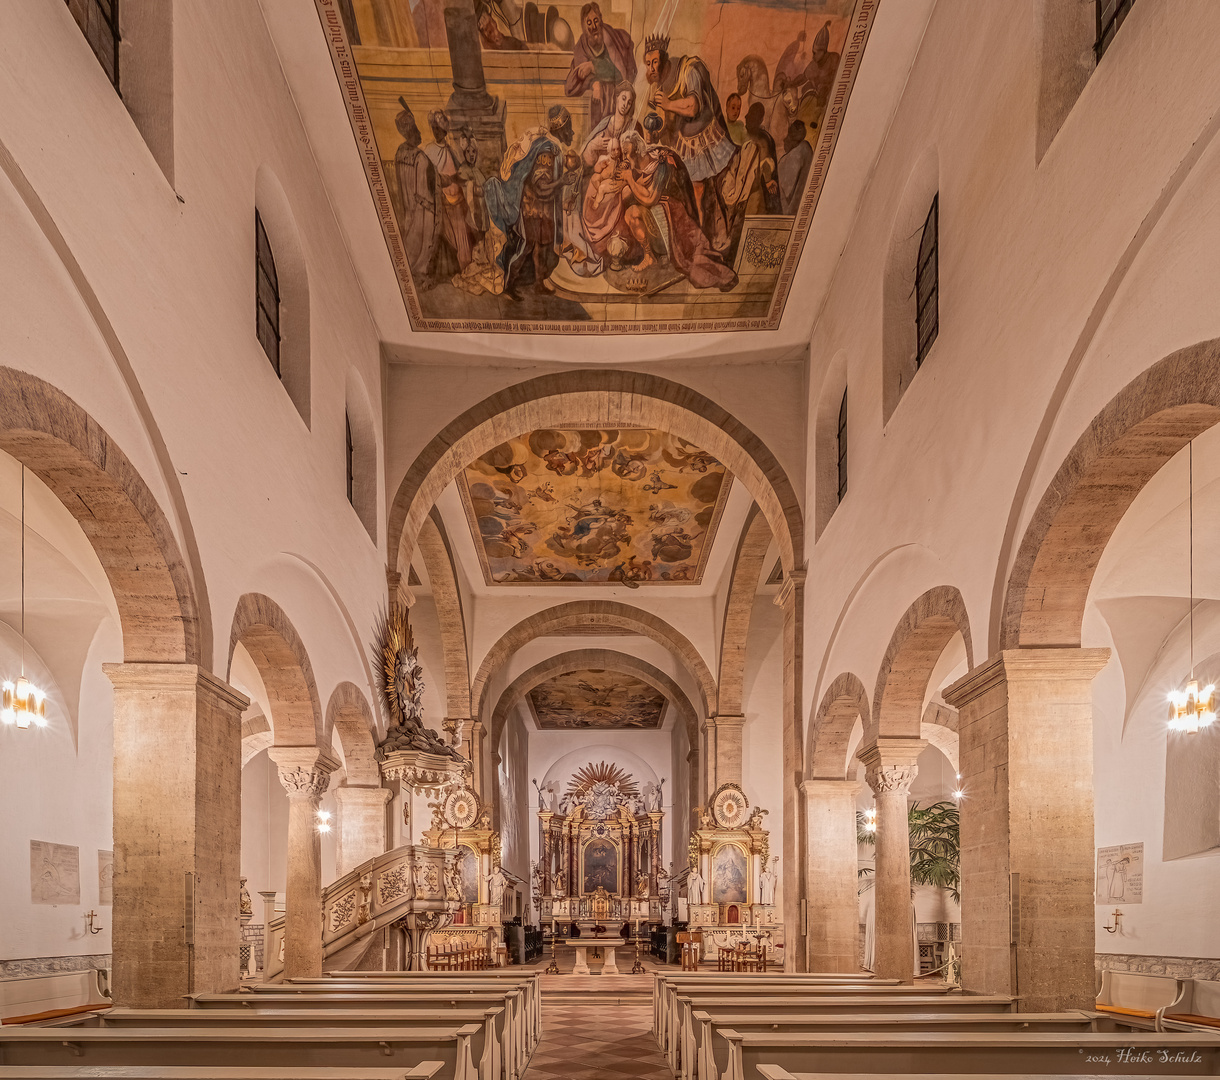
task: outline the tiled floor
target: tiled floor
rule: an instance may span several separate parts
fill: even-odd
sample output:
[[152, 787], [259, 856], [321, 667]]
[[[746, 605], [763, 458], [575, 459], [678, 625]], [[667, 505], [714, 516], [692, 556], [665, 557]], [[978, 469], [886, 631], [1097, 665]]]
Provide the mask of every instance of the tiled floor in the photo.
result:
[[557, 1004], [553, 997], [543, 1003], [543, 1036], [525, 1074], [525, 1080], [618, 1080], [623, 1077], [644, 1080], [672, 1080], [673, 1076], [651, 1032], [652, 1006], [611, 1006], [593, 1003], [569, 1005]]

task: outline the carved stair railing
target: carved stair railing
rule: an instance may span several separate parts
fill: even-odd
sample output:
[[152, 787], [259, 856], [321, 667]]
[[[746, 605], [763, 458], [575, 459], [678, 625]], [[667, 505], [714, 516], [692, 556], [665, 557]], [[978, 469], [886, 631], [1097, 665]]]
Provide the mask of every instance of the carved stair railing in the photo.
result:
[[[447, 898], [446, 883], [455, 855], [453, 851], [419, 846], [407, 846], [394, 849], [365, 862], [323, 889], [323, 956], [328, 957], [407, 916], [414, 916], [415, 929], [426, 930], [447, 926], [458, 906], [457, 898]], [[280, 914], [265, 927], [263, 981], [272, 981], [283, 973], [284, 914]]]

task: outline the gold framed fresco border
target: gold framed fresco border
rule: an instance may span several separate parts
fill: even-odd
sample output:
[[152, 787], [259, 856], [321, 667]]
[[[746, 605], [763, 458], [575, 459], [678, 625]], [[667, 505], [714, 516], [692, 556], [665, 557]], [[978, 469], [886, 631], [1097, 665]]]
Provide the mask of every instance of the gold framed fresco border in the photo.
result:
[[[493, 580], [474, 509], [464, 466], [457, 476], [458, 495], [471, 533], [472, 541], [485, 584], [490, 587], [523, 588], [580, 587], [625, 588], [624, 583], [605, 580], [583, 581], [497, 581]], [[695, 579], [688, 581], [676, 581], [656, 580], [639, 583], [640, 587], [674, 587], [702, 585], [706, 568], [734, 482], [734, 474], [721, 462], [724, 477], [708, 527], [705, 531], [705, 539], [696, 568]], [[619, 426], [612, 429], [596, 427], [595, 430], [655, 430], [651, 429]]]
[[594, 843], [606, 843], [614, 849], [616, 858], [615, 873], [615, 888], [611, 891], [611, 895], [622, 896], [623, 856], [623, 844], [608, 835], [598, 835], [594, 834], [582, 839], [580, 846], [580, 890], [579, 894], [582, 898], [593, 895], [596, 890], [590, 892], [585, 889], [586, 879], [586, 855], [588, 847]]
[[767, 316], [725, 319], [548, 321], [492, 319], [436, 319], [424, 317], [410, 274], [358, 70], [339, 8], [339, 0], [314, 0], [317, 9], [385, 241], [413, 331], [463, 333], [546, 333], [550, 334], [713, 333], [779, 329], [798, 264], [827, 175], [862, 57], [881, 0], [856, 0], [835, 79], [833, 95], [829, 98], [804, 194], [791, 231]]
[[[748, 840], [726, 838], [715, 842], [709, 853], [709, 879], [708, 883], [709, 895], [713, 903], [724, 904], [737, 904], [741, 906], [748, 906], [754, 903], [750, 844]], [[729, 847], [738, 849], [744, 857], [744, 871], [746, 899], [742, 901], [716, 901], [713, 892], [715, 879], [716, 859], [720, 851]]]

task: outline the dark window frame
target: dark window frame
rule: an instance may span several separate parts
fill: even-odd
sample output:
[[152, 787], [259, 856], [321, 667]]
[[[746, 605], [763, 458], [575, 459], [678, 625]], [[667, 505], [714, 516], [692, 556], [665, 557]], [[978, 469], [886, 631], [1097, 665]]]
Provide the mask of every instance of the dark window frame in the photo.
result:
[[1096, 35], [1094, 47], [1096, 62], [1100, 62], [1102, 57], [1112, 42], [1118, 30], [1134, 5], [1135, 0], [1095, 0], [1096, 24]]
[[939, 328], [939, 193], [934, 197], [922, 230], [917, 259], [915, 286], [916, 308], [915, 318], [916, 328], [916, 369], [920, 367], [937, 339]]
[[[120, 78], [120, 27], [119, 0], [74, 0], [64, 0], [70, 13], [115, 90], [121, 97]], [[103, 33], [103, 39], [98, 41], [96, 32], [99, 28]]]
[[255, 220], [256, 232], [255, 240], [256, 268], [255, 292], [256, 296], [256, 335], [277, 376], [282, 379], [280, 318], [282, 302], [273, 250], [259, 213], [256, 208]]
[[346, 475], [346, 493], [348, 502], [354, 507], [354, 446], [351, 427], [350, 414], [345, 411], [345, 453]]
[[847, 491], [847, 391], [845, 387], [839, 410], [837, 424], [837, 482], [838, 502], [842, 502]]

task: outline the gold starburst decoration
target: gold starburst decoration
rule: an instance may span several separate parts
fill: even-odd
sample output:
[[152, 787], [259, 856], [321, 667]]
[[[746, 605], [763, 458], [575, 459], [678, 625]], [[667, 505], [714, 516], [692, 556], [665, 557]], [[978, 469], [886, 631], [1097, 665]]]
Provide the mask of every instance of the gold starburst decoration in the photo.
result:
[[409, 722], [422, 720], [423, 680], [413, 636], [405, 608], [395, 603], [387, 615], [381, 652], [382, 664], [382, 691], [393, 718]]
[[634, 779], [617, 765], [602, 761], [596, 765], [589, 763], [576, 772], [568, 786], [568, 792], [580, 796], [586, 795], [597, 783], [603, 783], [617, 788], [623, 797], [630, 797], [638, 795], [638, 788]]

